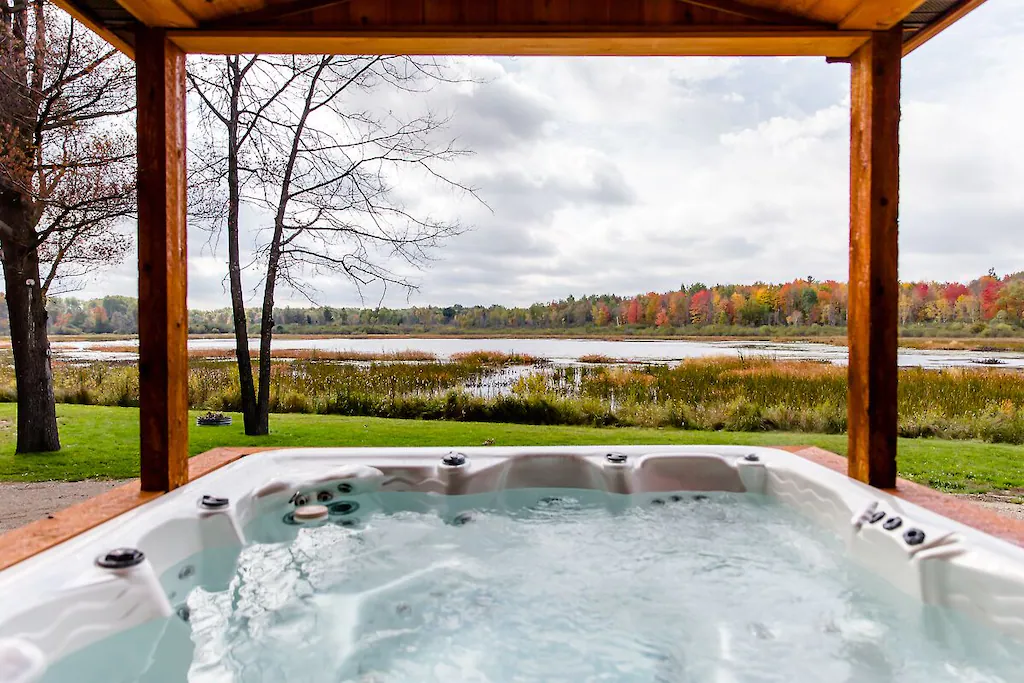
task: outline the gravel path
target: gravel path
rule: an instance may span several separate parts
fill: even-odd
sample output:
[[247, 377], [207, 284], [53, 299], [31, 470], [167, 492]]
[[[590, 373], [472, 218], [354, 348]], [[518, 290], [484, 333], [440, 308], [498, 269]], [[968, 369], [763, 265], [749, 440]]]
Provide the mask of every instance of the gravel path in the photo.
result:
[[[0, 482], [0, 533], [46, 517], [58, 510], [122, 484], [126, 480], [87, 480], [76, 482], [56, 481], [33, 483]], [[1024, 505], [1014, 502], [1021, 499], [1020, 495], [1002, 495], [995, 493], [959, 496], [1008, 517], [1024, 520]]]
[[1001, 515], [1020, 520], [1024, 520], [1024, 504], [1015, 501], [1019, 501], [1024, 498], [1021, 494], [1009, 495], [1002, 495], [995, 493], [988, 494], [972, 494], [958, 495], [957, 498], [964, 498], [970, 500], [976, 504], [994, 511]]
[[124, 480], [87, 480], [75, 482], [51, 481], [47, 482], [31, 483], [0, 482], [0, 533], [46, 517], [56, 511], [106, 491], [121, 484]]

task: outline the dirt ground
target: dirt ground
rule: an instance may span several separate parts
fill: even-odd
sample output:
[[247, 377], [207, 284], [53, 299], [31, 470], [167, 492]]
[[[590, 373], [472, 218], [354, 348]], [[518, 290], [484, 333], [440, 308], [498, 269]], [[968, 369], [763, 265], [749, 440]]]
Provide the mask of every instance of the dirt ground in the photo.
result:
[[[78, 482], [64, 482], [56, 481], [36, 483], [22, 483], [0, 482], [0, 533], [46, 517], [56, 511], [120, 485], [123, 480], [87, 480]], [[1024, 520], [1024, 505], [1020, 504], [1021, 495], [986, 494], [961, 496], [1008, 517]]]
[[55, 481], [35, 483], [0, 482], [0, 533], [46, 517], [56, 511], [106, 491], [122, 483], [120, 480], [87, 480], [76, 482]]

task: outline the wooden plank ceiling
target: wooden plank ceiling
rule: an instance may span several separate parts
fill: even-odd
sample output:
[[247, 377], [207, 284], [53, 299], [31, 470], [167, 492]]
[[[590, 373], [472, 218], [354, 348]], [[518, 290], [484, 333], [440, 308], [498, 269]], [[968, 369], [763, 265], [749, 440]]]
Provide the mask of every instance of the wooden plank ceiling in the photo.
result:
[[941, 30], [984, 0], [55, 0], [126, 52], [131, 52], [137, 25], [169, 28], [171, 39], [187, 52], [307, 52], [443, 54], [797, 55], [814, 55], [845, 59], [866, 41], [868, 31], [886, 30], [907, 19], [904, 38], [909, 51]]

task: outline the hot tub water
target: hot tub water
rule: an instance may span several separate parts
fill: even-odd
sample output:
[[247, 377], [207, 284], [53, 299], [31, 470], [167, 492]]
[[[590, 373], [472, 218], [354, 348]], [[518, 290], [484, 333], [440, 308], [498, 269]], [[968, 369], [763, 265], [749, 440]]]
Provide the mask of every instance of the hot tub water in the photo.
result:
[[[173, 596], [178, 615], [106, 639], [51, 665], [45, 683], [188, 682], [406, 683], [604, 681], [611, 683], [874, 682], [1017, 682], [1024, 667], [1024, 647], [943, 608], [926, 608], [849, 561], [837, 537], [800, 515], [759, 495], [695, 491], [634, 496], [594, 491], [519, 489], [501, 492], [499, 507], [493, 495], [439, 496], [417, 492], [349, 496], [328, 523], [305, 527], [286, 523], [285, 508], [261, 515], [246, 526], [246, 537], [258, 540], [242, 549], [234, 575], [226, 585], [194, 588], [187, 596]], [[177, 564], [161, 578], [168, 587], [201, 557]], [[150, 660], [149, 667], [120, 666], [125, 656]], [[147, 646], [156, 630], [164, 634], [154, 649]]]

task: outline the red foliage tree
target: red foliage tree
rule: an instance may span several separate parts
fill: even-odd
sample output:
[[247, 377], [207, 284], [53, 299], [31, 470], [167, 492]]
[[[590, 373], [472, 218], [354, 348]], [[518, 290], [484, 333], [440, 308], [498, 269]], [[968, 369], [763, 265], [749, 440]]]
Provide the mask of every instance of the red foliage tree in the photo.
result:
[[711, 292], [705, 289], [693, 294], [690, 301], [690, 313], [691, 321], [695, 324], [706, 324], [710, 322], [710, 314]]
[[966, 286], [960, 283], [947, 283], [942, 290], [942, 295], [950, 304], [954, 304], [960, 296], [970, 294], [970, 289]]
[[641, 318], [641, 306], [639, 297], [632, 299], [626, 312], [627, 323], [633, 325], [637, 324]]
[[995, 316], [999, 309], [998, 301], [1000, 293], [1005, 284], [999, 280], [992, 278], [984, 278], [987, 282], [981, 291], [982, 315], [985, 320], [990, 320]]

